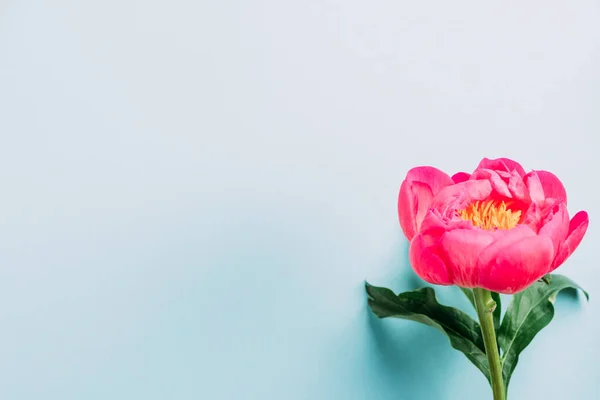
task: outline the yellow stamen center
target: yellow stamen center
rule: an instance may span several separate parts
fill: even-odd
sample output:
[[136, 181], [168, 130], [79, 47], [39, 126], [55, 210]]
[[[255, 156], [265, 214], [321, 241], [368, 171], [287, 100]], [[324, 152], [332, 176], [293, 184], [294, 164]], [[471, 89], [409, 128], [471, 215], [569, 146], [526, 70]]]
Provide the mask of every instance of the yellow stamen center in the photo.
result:
[[507, 205], [504, 201], [500, 202], [492, 200], [482, 202], [478, 201], [468, 206], [466, 209], [458, 211], [458, 214], [461, 218], [472, 222], [474, 226], [487, 230], [500, 229], [510, 229], [515, 227], [519, 222], [521, 215], [521, 211], [514, 211], [507, 208]]

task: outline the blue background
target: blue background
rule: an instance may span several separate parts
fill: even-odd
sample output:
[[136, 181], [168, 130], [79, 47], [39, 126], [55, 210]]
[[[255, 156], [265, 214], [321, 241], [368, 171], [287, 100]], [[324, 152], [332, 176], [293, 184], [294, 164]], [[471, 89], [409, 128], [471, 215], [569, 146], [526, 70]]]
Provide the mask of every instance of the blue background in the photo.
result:
[[[374, 319], [366, 309], [363, 280], [403, 291], [419, 285], [406, 260], [407, 244], [397, 221], [396, 202], [400, 182], [410, 167], [429, 163], [449, 172], [473, 169], [482, 157], [510, 156], [529, 168], [555, 171], [568, 188], [570, 214], [584, 208], [591, 214], [590, 230], [576, 253], [559, 271], [582, 284], [592, 295], [590, 303], [564, 296], [558, 298], [556, 318], [523, 354], [509, 391], [513, 399], [597, 399], [600, 323], [597, 240], [600, 103], [600, 9], [597, 1], [430, 1], [418, 2], [337, 0], [333, 1], [67, 1], [3, 0], [0, 7], [0, 396], [4, 400], [47, 399], [490, 399], [486, 380], [438, 331], [407, 321]], [[469, 305], [455, 287], [438, 290], [442, 301], [467, 309]]]

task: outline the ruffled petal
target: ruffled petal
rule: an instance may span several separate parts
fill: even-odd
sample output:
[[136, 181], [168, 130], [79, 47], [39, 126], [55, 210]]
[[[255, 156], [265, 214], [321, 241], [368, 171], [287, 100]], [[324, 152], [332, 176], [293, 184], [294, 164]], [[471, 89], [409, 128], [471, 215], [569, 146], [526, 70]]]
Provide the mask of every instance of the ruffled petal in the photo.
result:
[[454, 183], [449, 175], [433, 167], [417, 167], [410, 170], [401, 185], [398, 200], [398, 212], [400, 224], [405, 234], [409, 241], [418, 233], [420, 225], [424, 216], [431, 204], [434, 196], [445, 187]]
[[537, 170], [536, 173], [539, 179], [543, 189], [545, 199], [554, 199], [557, 201], [563, 201], [566, 205], [567, 201], [567, 196], [566, 191], [561, 181], [553, 173], [546, 171], [541, 170]]
[[529, 192], [529, 195], [532, 201], [533, 202], [538, 204], [543, 205], [545, 198], [544, 190], [539, 177], [538, 176], [536, 171], [531, 171], [525, 175], [524, 180], [526, 186]]
[[460, 183], [469, 180], [471, 176], [469, 173], [463, 172], [458, 172], [452, 176], [452, 181], [453, 179], [454, 183]]
[[508, 184], [508, 188], [511, 194], [511, 197], [522, 202], [530, 202], [531, 200], [528, 189], [526, 185], [523, 180], [523, 177], [519, 175], [517, 171], [513, 171], [509, 179]]
[[589, 217], [586, 211], [580, 211], [571, 219], [569, 226], [569, 231], [565, 240], [561, 245], [549, 271], [550, 272], [559, 267], [576, 249], [582, 240], [587, 230], [589, 223]]
[[434, 196], [441, 190], [447, 186], [451, 185], [454, 183], [451, 177], [444, 172], [434, 167], [428, 166], [422, 166], [420, 167], [416, 167], [409, 170], [405, 180], [412, 182], [415, 181], [427, 184], [431, 189]]
[[552, 241], [554, 248], [554, 254], [558, 254], [560, 246], [563, 243], [569, 232], [569, 216], [565, 203], [558, 203], [546, 210], [546, 214], [542, 222], [542, 226], [537, 234], [549, 237]]
[[398, 214], [401, 227], [406, 237], [410, 240], [415, 236], [419, 229], [423, 217], [433, 199], [433, 195], [429, 186], [420, 182], [414, 182], [404, 181], [401, 186], [398, 201]]
[[430, 208], [426, 214], [421, 225], [420, 232], [424, 233], [442, 235], [444, 232], [456, 229], [474, 229], [471, 221], [465, 220], [455, 215], [453, 218], [448, 218], [444, 216], [435, 208]]
[[521, 165], [517, 162], [513, 160], [507, 158], [503, 158], [493, 159], [483, 158], [476, 169], [489, 169], [497, 171], [501, 171], [511, 173], [515, 170], [521, 177], [525, 176], [525, 171]]
[[507, 184], [504, 180], [496, 171], [488, 169], [477, 169], [471, 176], [470, 180], [489, 180], [493, 190], [500, 196], [508, 198], [512, 198], [512, 195], [509, 189]]
[[521, 224], [529, 226], [536, 234], [542, 227], [544, 216], [543, 212], [545, 210], [536, 203], [532, 202], [529, 207], [525, 212], [522, 218]]
[[444, 217], [451, 218], [455, 216], [457, 210], [461, 210], [465, 208], [475, 201], [480, 201], [488, 199], [492, 191], [491, 183], [487, 180], [470, 180], [450, 186], [443, 189], [435, 196], [432, 207], [438, 210]]

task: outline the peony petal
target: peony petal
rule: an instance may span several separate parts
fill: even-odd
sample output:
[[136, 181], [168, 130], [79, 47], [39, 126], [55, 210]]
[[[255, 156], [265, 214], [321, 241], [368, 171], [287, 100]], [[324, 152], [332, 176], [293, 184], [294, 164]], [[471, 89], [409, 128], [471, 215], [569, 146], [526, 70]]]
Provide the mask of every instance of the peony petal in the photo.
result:
[[529, 191], [529, 194], [532, 201], [538, 204], [543, 205], [545, 199], [544, 190], [542, 184], [538, 175], [536, 171], [532, 171], [524, 176], [524, 181]]
[[483, 285], [488, 283], [490, 279], [489, 275], [491, 270], [495, 266], [495, 261], [499, 254], [506, 248], [514, 244], [527, 238], [536, 236], [536, 233], [528, 225], [518, 225], [514, 228], [509, 230], [498, 230], [491, 232], [494, 235], [495, 241], [483, 250], [478, 259], [479, 279], [479, 284], [483, 287]]
[[457, 210], [462, 210], [472, 203], [476, 201], [486, 200], [492, 192], [491, 183], [487, 180], [469, 180], [445, 188], [436, 195], [433, 201], [432, 207], [438, 210], [445, 218], [454, 218]]
[[409, 170], [405, 179], [406, 180], [411, 182], [415, 181], [427, 184], [431, 189], [434, 196], [441, 190], [447, 186], [451, 185], [454, 183], [451, 177], [444, 172], [434, 167], [428, 166], [423, 166], [419, 167], [416, 167]]
[[476, 287], [479, 281], [479, 270], [477, 267], [478, 258], [483, 250], [494, 241], [494, 237], [492, 233], [481, 229], [455, 229], [444, 234], [440, 242], [440, 251], [447, 267], [451, 272], [453, 279], [453, 283], [462, 287]]
[[420, 225], [424, 216], [432, 202], [433, 196], [445, 187], [453, 184], [452, 179], [445, 173], [433, 167], [417, 167], [410, 170], [401, 185], [398, 200], [398, 212], [400, 224], [405, 235], [410, 241], [418, 233]]
[[429, 209], [433, 200], [433, 194], [430, 188], [427, 184], [420, 182], [412, 182], [412, 191], [414, 195], [417, 202], [417, 211], [415, 219], [417, 232], [419, 231], [422, 222], [425, 215]]
[[405, 180], [401, 185], [398, 200], [398, 214], [401, 227], [405, 235], [409, 241], [416, 235], [417, 231], [416, 217], [418, 210], [418, 201], [413, 192], [412, 187], [412, 183]]
[[505, 158], [492, 159], [484, 158], [479, 164], [476, 169], [489, 169], [498, 171], [502, 171], [506, 172], [511, 173], [516, 170], [521, 177], [525, 176], [525, 171], [521, 165], [518, 162]]
[[489, 180], [493, 190], [498, 194], [503, 197], [512, 198], [512, 195], [507, 184], [497, 172], [493, 170], [487, 169], [477, 169], [471, 176], [470, 180]]
[[521, 224], [528, 226], [535, 232], [538, 232], [542, 225], [542, 221], [543, 217], [541, 207], [537, 203], [533, 202], [525, 212], [524, 217], [523, 215]]
[[412, 240], [418, 231], [422, 221], [433, 199], [433, 195], [429, 186], [420, 182], [410, 182], [404, 181], [401, 186], [398, 202], [398, 213], [401, 227], [408, 240]]
[[552, 240], [554, 248], [554, 254], [558, 254], [559, 249], [562, 243], [563, 243], [569, 232], [569, 216], [565, 203], [558, 203], [549, 208], [546, 213], [542, 222], [542, 226], [537, 234], [548, 237]]
[[[512, 173], [504, 171], [499, 170], [495, 170], [496, 173], [506, 181], [504, 182], [508, 182], [508, 181], [512, 175]], [[518, 176], [518, 173], [517, 174]]]
[[511, 192], [512, 198], [519, 200], [523, 202], [530, 202], [531, 200], [528, 189], [526, 185], [523, 180], [523, 177], [519, 175], [517, 171], [513, 171], [509, 179], [508, 186], [509, 191]]
[[488, 290], [506, 294], [513, 294], [526, 288], [546, 274], [554, 256], [554, 247], [551, 239], [546, 236], [529, 236], [499, 248], [493, 255], [489, 254], [486, 258], [488, 274], [481, 277], [480, 286]]
[[460, 183], [466, 181], [470, 179], [471, 175], [465, 172], [458, 172], [452, 176], [452, 181], [453, 179], [454, 183]]
[[504, 230], [499, 229], [491, 232], [494, 236], [495, 240], [482, 254], [478, 263], [487, 262], [482, 258], [489, 257], [487, 258], [493, 257], [493, 253], [497, 252], [501, 248], [523, 239], [529, 237], [536, 236], [536, 232], [532, 230], [529, 226], [520, 224], [515, 227], [514, 229]]
[[567, 195], [564, 187], [561, 181], [555, 175], [550, 172], [541, 170], [537, 170], [536, 173], [541, 183], [543, 189], [544, 195], [546, 199], [552, 198], [558, 201], [563, 201], [567, 204]]
[[473, 229], [472, 221], [464, 220], [455, 214], [453, 218], [444, 217], [436, 208], [430, 208], [426, 214], [421, 225], [420, 230], [421, 233], [425, 233], [432, 234], [436, 233], [440, 236], [447, 231], [457, 229]]
[[589, 217], [586, 211], [580, 211], [571, 219], [569, 226], [569, 232], [566, 239], [561, 245], [549, 271], [550, 272], [557, 268], [568, 259], [568, 258], [576, 249], [582, 240], [587, 230], [589, 223]]
[[441, 285], [450, 285], [452, 284], [449, 272], [444, 263], [439, 256], [432, 251], [435, 247], [430, 244], [431, 238], [425, 238], [423, 234], [418, 234], [411, 242], [409, 252], [409, 257], [411, 265], [418, 276], [429, 283]]

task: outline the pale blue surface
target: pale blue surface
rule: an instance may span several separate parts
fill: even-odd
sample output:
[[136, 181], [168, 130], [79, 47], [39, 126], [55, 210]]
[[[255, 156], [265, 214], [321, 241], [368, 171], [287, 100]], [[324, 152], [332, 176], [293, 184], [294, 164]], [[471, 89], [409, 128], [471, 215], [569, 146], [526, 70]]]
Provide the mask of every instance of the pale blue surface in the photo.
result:
[[[489, 398], [487, 384], [479, 372], [436, 331], [409, 322], [372, 319], [365, 306], [363, 279], [399, 290], [414, 284], [396, 214], [396, 195], [405, 171], [417, 164], [433, 164], [448, 171], [471, 170], [481, 157], [509, 156], [522, 162], [526, 168], [551, 169], [564, 180], [570, 196], [570, 211], [589, 210], [592, 226], [579, 250], [560, 271], [584, 285], [592, 295], [589, 305], [561, 297], [555, 320], [524, 353], [511, 385], [511, 399], [597, 399], [599, 386], [600, 289], [597, 255], [600, 191], [598, 187], [600, 112], [600, 14], [597, 1], [479, 2], [239, 1], [235, 2], [35, 1], [4, 0], [0, 6], [0, 398], [4, 400], [139, 399], [395, 399], [478, 400]], [[448, 303], [468, 307], [456, 289], [444, 288], [439, 296]]]

